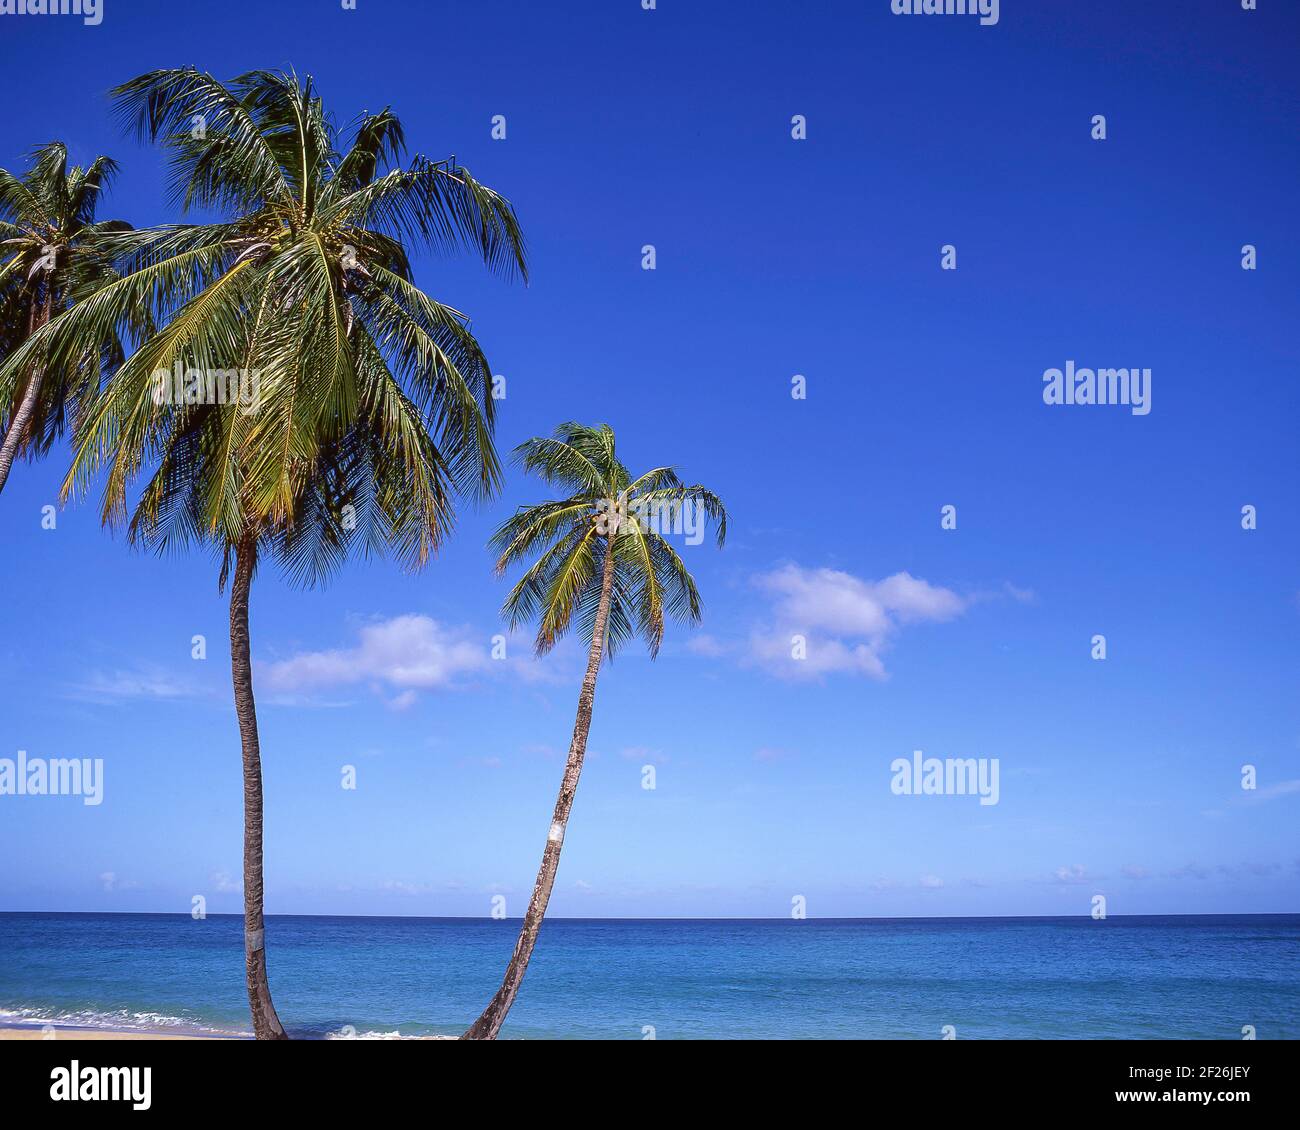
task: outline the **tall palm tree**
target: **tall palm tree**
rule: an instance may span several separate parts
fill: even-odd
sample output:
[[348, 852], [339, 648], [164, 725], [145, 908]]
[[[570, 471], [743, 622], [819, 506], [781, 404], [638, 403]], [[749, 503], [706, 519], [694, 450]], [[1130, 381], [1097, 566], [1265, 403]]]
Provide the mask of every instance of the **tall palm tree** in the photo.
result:
[[[78, 339], [115, 325], [135, 300], [151, 301], [160, 330], [144, 336], [109, 381], [77, 436], [65, 497], [107, 465], [102, 514], [106, 525], [127, 518], [127, 488], [148, 462], [152, 470], [128, 523], [131, 537], [162, 551], [192, 543], [210, 545], [222, 558], [222, 583], [232, 572], [230, 618], [233, 687], [241, 737], [245, 808], [244, 869], [246, 976], [255, 1036], [285, 1038], [269, 990], [264, 939], [261, 763], [249, 654], [249, 591], [258, 560], [278, 558], [294, 581], [316, 584], [355, 546], [367, 555], [392, 548], [407, 565], [420, 568], [451, 530], [453, 491], [485, 495], [497, 488], [500, 471], [492, 443], [491, 371], [462, 314], [427, 297], [414, 283], [403, 241], [444, 252], [468, 246], [496, 271], [526, 276], [522, 238], [512, 206], [454, 162], [418, 158], [401, 168], [402, 126], [389, 110], [359, 117], [345, 149], [310, 80], [258, 70], [225, 83], [190, 68], [145, 74], [115, 91], [128, 124], [170, 150], [174, 199], [227, 215], [223, 222], [178, 225], [126, 237], [121, 247], [120, 277], [49, 323], [0, 368], [0, 378], [37, 346], [56, 359], [75, 353]], [[231, 371], [241, 375], [238, 403], [219, 391]]]
[[657, 655], [664, 632], [665, 614], [693, 623], [700, 621], [701, 604], [694, 580], [664, 535], [663, 516], [680, 522], [680, 507], [694, 507], [716, 525], [717, 545], [724, 544], [727, 515], [719, 498], [699, 485], [684, 486], [672, 467], [656, 467], [633, 480], [616, 455], [614, 433], [610, 427], [565, 423], [549, 438], [530, 438], [515, 451], [522, 467], [569, 493], [562, 499], [520, 508], [494, 535], [498, 574], [538, 550], [540, 554], [512, 590], [501, 610], [513, 626], [537, 619], [536, 652], [546, 654], [576, 620], [590, 647], [570, 747], [536, 882], [502, 985], [463, 1039], [495, 1039], [519, 990], [537, 939], [558, 868], [562, 845], [584, 758], [600, 661], [634, 636], [644, 638], [652, 658]]
[[[94, 219], [99, 197], [118, 169], [114, 160], [99, 155], [89, 166], [68, 168], [66, 145], [52, 141], [33, 152], [30, 169], [20, 177], [0, 168], [0, 358], [9, 354], [78, 298], [112, 278], [110, 247], [114, 233], [131, 230], [123, 221]], [[116, 352], [116, 337], [107, 342], [85, 342], [73, 365], [51, 373], [38, 356], [0, 384], [0, 492], [4, 488], [15, 458], [24, 452], [45, 454], [80, 403], [97, 391], [104, 348]]]

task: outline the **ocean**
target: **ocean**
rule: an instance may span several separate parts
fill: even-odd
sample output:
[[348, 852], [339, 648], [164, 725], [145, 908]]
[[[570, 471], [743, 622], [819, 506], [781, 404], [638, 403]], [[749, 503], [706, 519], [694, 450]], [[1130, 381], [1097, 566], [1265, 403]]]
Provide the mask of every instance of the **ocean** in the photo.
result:
[[[502, 1038], [794, 1038], [989, 1039], [1003, 1038], [1238, 1039], [1251, 1027], [1259, 1039], [1300, 1038], [1300, 914], [1076, 918], [777, 920], [548, 920]], [[243, 975], [242, 918], [214, 915], [198, 922], [187, 915], [0, 913], [0, 1026], [53, 1023], [90, 1027], [223, 1034], [249, 1031]], [[458, 1035], [474, 1019], [498, 985], [517, 932], [518, 920], [272, 916], [266, 931], [272, 994], [285, 1029], [299, 1037]]]

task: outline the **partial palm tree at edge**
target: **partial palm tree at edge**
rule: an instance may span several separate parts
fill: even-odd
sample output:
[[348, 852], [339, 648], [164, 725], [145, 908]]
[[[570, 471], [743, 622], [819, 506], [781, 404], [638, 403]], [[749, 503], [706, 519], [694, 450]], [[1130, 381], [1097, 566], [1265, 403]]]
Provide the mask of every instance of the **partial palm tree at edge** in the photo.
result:
[[500, 989], [462, 1039], [495, 1039], [517, 995], [534, 948], [557, 873], [562, 846], [585, 755], [600, 661], [634, 636], [644, 637], [653, 659], [663, 638], [665, 614], [693, 623], [701, 619], [701, 603], [694, 581], [653, 518], [688, 505], [716, 524], [718, 546], [726, 539], [726, 513], [719, 498], [699, 485], [685, 486], [671, 467], [658, 467], [633, 480], [616, 455], [612, 428], [565, 423], [549, 438], [531, 438], [515, 451], [523, 469], [571, 492], [567, 498], [521, 508], [494, 536], [498, 574], [536, 549], [543, 551], [512, 590], [502, 609], [513, 627], [527, 620], [538, 619], [537, 653], [547, 653], [577, 619], [589, 640], [589, 654], [566, 764], [532, 895]]
[[[112, 236], [131, 229], [124, 221], [94, 219], [99, 199], [118, 169], [113, 159], [101, 155], [84, 168], [67, 166], [67, 145], [52, 141], [34, 151], [30, 170], [21, 177], [0, 168], [0, 358], [6, 357], [81, 296], [114, 277], [111, 267]], [[100, 343], [88, 337], [79, 342], [80, 350], [55, 372], [39, 354], [0, 385], [0, 492], [4, 489], [15, 459], [22, 453], [44, 454], [63, 431], [66, 419], [75, 414], [98, 389], [102, 362], [116, 360], [120, 351], [115, 333]]]

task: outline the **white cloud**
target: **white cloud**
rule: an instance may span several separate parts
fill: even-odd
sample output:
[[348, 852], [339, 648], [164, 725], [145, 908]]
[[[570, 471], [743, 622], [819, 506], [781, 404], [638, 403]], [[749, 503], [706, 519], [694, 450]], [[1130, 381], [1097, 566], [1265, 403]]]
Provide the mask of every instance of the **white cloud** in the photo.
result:
[[[414, 705], [421, 692], [458, 687], [471, 675], [509, 675], [527, 684], [570, 682], [571, 640], [564, 640], [544, 660], [534, 656], [528, 636], [517, 634], [506, 634], [504, 654], [495, 651], [498, 633], [448, 625], [421, 614], [408, 613], [386, 619], [374, 618], [359, 625], [355, 646], [302, 652], [286, 659], [258, 664], [258, 684], [278, 701], [288, 702], [329, 689], [366, 684], [379, 693], [390, 708], [399, 712]], [[312, 705], [338, 705], [313, 696]]]
[[[922, 622], [945, 622], [961, 615], [972, 602], [956, 593], [900, 571], [879, 581], [864, 580], [848, 573], [827, 568], [809, 569], [791, 563], [755, 578], [755, 584], [772, 599], [771, 623], [750, 636], [750, 658], [770, 671], [788, 678], [815, 678], [827, 673], [850, 672], [882, 680], [887, 675], [882, 656], [902, 626]], [[794, 658], [795, 636], [804, 637], [804, 658]]]
[[460, 675], [485, 669], [490, 662], [488, 641], [472, 638], [467, 629], [451, 628], [423, 615], [408, 614], [361, 625], [357, 644], [352, 647], [300, 653], [285, 660], [267, 664], [259, 669], [259, 682], [273, 693], [294, 693], [368, 682], [376, 683], [396, 693], [388, 700], [398, 710], [412, 704], [417, 691], [451, 686]]
[[944, 887], [944, 881], [940, 877], [932, 875], [926, 875], [920, 878], [920, 886], [925, 889], [940, 889]]

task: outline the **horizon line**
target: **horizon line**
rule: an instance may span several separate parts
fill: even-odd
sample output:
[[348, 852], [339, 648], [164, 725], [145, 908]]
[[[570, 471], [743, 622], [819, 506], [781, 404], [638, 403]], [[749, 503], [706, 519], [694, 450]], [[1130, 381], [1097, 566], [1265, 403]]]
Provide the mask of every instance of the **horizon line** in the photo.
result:
[[[587, 917], [565, 916], [547, 916], [546, 920], [583, 923], [604, 922], [794, 922], [802, 921], [835, 922], [994, 921], [1055, 921], [1093, 918], [1089, 912], [1069, 915], [937, 915], [861, 916], [809, 916], [803, 919], [793, 919], [788, 916], [641, 916]], [[383, 919], [458, 922], [523, 922], [522, 916], [497, 919], [487, 916], [297, 913], [264, 914], [264, 918]], [[1107, 914], [1103, 920], [1114, 918], [1223, 918], [1300, 916], [1300, 911], [1256, 911], [1252, 912], [1185, 912], [1150, 914]], [[12, 910], [0, 910], [0, 915], [49, 915], [193, 917], [189, 911]], [[209, 912], [203, 918], [243, 918], [242, 912]]]

